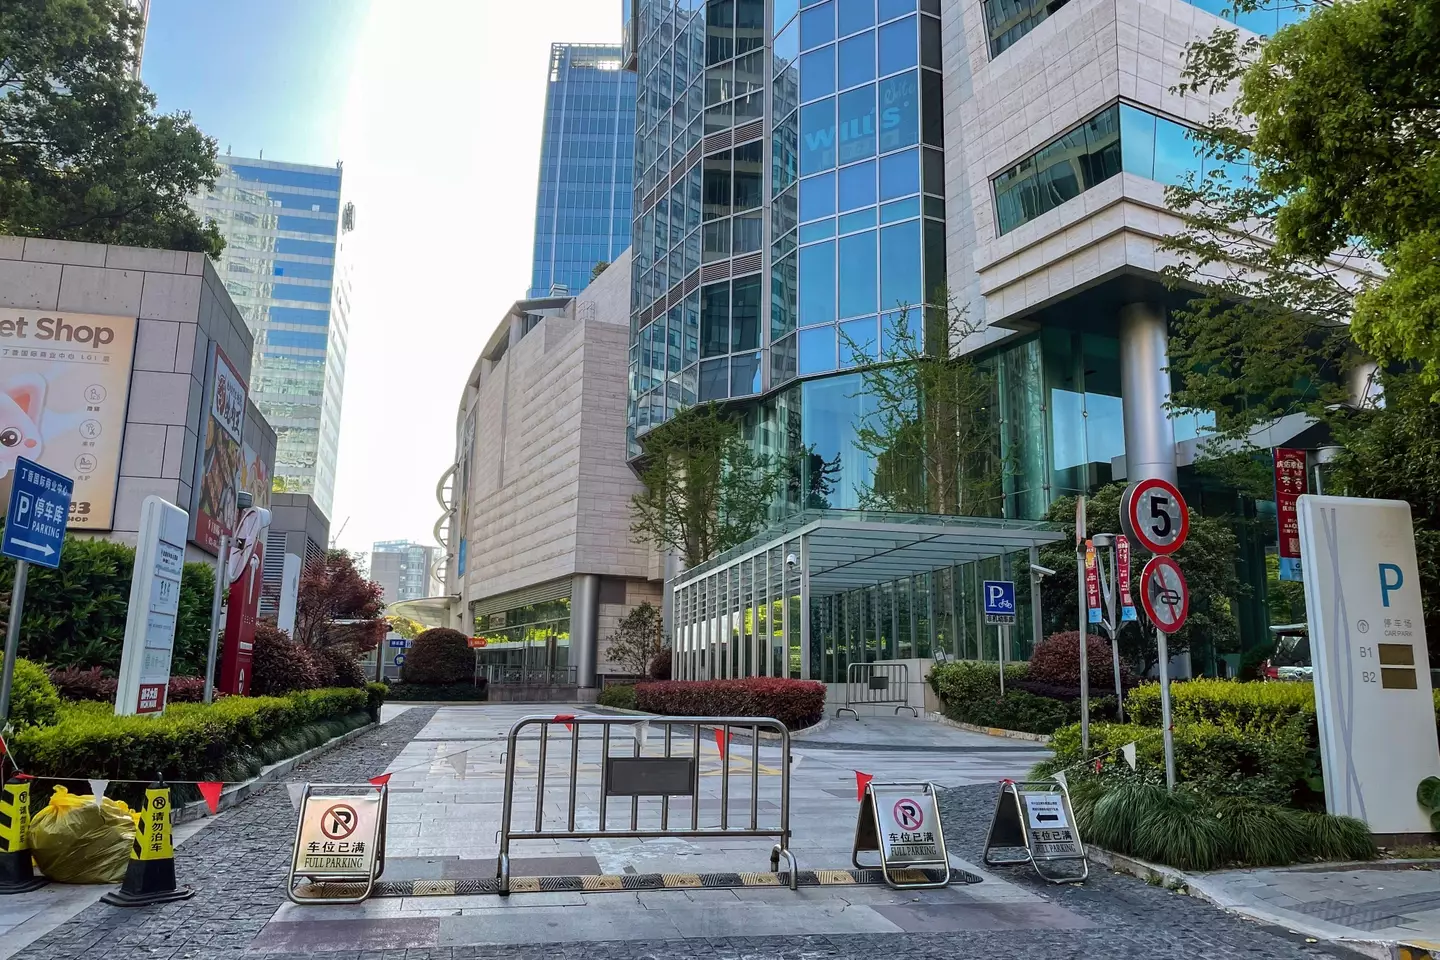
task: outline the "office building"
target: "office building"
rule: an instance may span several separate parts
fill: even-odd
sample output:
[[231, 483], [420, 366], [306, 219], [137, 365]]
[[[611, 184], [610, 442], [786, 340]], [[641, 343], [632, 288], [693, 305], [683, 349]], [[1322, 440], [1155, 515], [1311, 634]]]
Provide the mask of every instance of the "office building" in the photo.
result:
[[414, 600], [435, 596], [438, 592], [439, 582], [434, 573], [438, 552], [436, 547], [406, 540], [374, 542], [370, 558], [370, 578], [381, 585], [384, 591], [383, 598], [386, 604], [404, 600]]
[[141, 74], [143, 59], [145, 38], [150, 12], [151, 0], [125, 0], [128, 7], [139, 16], [141, 25], [138, 37], [133, 54], [132, 76], [138, 79]]
[[296, 556], [302, 571], [306, 565], [324, 559], [329, 543], [329, 520], [308, 494], [271, 493], [268, 505], [272, 518], [267, 534], [262, 575], [262, 591], [259, 609], [261, 617], [276, 615], [284, 585], [285, 558], [287, 554]]
[[[783, 529], [674, 579], [678, 660], [685, 676], [780, 672], [834, 682], [863, 649], [887, 658], [995, 657], [998, 632], [975, 614], [979, 580], [1017, 578], [1027, 600], [1007, 656], [1023, 659], [1043, 625], [1028, 607], [1028, 561], [1053, 535], [1040, 520], [1053, 501], [1118, 479], [1157, 476], [1179, 481], [1197, 508], [1234, 502], [1235, 492], [1202, 487], [1191, 468], [1209, 413], [1168, 414], [1168, 314], [1180, 297], [1163, 283], [1161, 239], [1180, 225], [1165, 207], [1164, 187], [1211, 165], [1185, 133], [1228, 103], [1224, 94], [1176, 94], [1184, 45], [1222, 25], [1217, 0], [1191, 4], [1169, 0], [740, 0], [704, 3], [634, 0], [626, 30], [638, 79], [629, 453], [638, 457], [647, 432], [695, 402], [718, 401], [743, 414], [752, 444], [795, 470], [773, 517]], [[908, 337], [925, 350], [969, 354], [988, 372], [992, 392], [970, 415], [989, 417], [990, 449], [940, 472], [982, 472], [993, 481], [963, 501], [932, 476], [911, 476], [876, 431], [895, 421], [861, 371]], [[1235, 602], [1244, 638], [1264, 635], [1263, 610], [1253, 597]], [[956, 343], [933, 321], [949, 305], [978, 328]], [[1283, 17], [1273, 6], [1241, 19], [1241, 27], [1273, 31]], [[924, 509], [895, 506], [907, 484], [924, 492]], [[774, 610], [770, 641], [754, 626]], [[908, 514], [887, 524], [884, 510]]]
[[629, 335], [629, 256], [624, 254], [581, 295], [517, 301], [504, 315], [467, 378], [457, 416], [455, 459], [438, 486], [443, 513], [435, 532], [446, 553], [444, 598], [396, 605], [393, 610], [429, 625], [445, 624], [485, 640], [476, 662], [493, 687], [594, 690], [604, 677], [624, 672], [608, 660], [606, 639], [637, 604], [661, 602], [660, 557], [630, 536], [629, 500], [641, 489], [625, 458], [625, 358]]
[[249, 393], [279, 434], [274, 477], [276, 490], [310, 494], [327, 517], [332, 509], [351, 293], [342, 255], [346, 237], [354, 222], [353, 208], [341, 204], [342, 169], [227, 156], [221, 157], [221, 175], [210, 190], [192, 201], [199, 215], [216, 221], [227, 242], [218, 271], [254, 336], [257, 350]]
[[578, 293], [589, 283], [596, 264], [613, 262], [630, 243], [636, 75], [621, 69], [621, 47], [610, 45], [584, 44], [553, 44], [551, 49], [537, 197], [530, 297]]

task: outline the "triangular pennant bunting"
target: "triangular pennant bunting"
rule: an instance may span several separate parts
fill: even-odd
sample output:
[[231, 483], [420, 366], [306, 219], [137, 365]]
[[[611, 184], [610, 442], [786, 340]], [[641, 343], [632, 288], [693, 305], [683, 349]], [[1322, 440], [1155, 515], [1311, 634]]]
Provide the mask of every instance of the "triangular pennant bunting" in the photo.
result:
[[460, 780], [466, 779], [468, 768], [468, 752], [461, 752], [450, 755], [446, 758], [449, 764], [455, 771]]
[[1053, 779], [1062, 786], [1062, 788], [1068, 791], [1068, 780], [1065, 772], [1061, 771], [1053, 774]]
[[89, 783], [94, 799], [94, 805], [98, 807], [102, 806], [105, 793], [108, 786], [109, 780], [105, 779], [89, 779]]
[[715, 728], [714, 733], [718, 751], [722, 760], [726, 757], [728, 742], [728, 735], [726, 731], [720, 728]]
[[554, 722], [562, 722], [566, 726], [567, 730], [573, 730], [573, 725], [570, 721], [575, 720], [575, 715], [571, 714], [557, 714], [554, 718]]
[[1132, 770], [1135, 770], [1137, 765], [1137, 743], [1131, 742], [1121, 747], [1122, 755]]
[[803, 755], [797, 754], [792, 754], [791, 757], [790, 767], [792, 774], [803, 759]]
[[857, 790], [857, 801], [863, 801], [866, 788], [873, 780], [873, 776], [859, 771], [855, 771]]
[[197, 787], [205, 801], [208, 809], [212, 815], [217, 814], [219, 810], [219, 804], [224, 783], [216, 781], [197, 782]]
[[638, 745], [642, 752], [645, 748], [648, 740], [649, 728], [648, 720], [643, 720], [631, 726], [633, 739]]
[[301, 801], [305, 787], [305, 783], [295, 782], [288, 782], [286, 785], [292, 807], [297, 813], [300, 809]]
[[386, 773], [369, 779], [368, 783], [370, 783], [378, 788], [387, 785], [391, 778], [391, 773]]

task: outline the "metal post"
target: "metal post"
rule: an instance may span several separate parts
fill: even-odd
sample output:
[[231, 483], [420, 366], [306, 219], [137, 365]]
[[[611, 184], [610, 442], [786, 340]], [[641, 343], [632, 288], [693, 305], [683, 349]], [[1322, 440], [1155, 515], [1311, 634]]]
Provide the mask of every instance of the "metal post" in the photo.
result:
[[[1041, 595], [1040, 577], [1033, 572], [1029, 574], [1031, 598], [1032, 638], [1032, 649], [1039, 646], [1043, 640], [1043, 613]], [[1040, 552], [1037, 546], [1031, 545], [1029, 549], [1029, 562], [1031, 569], [1040, 564]]]
[[1176, 781], [1173, 733], [1172, 724], [1167, 635], [1157, 628], [1157, 651], [1159, 659], [1159, 676], [1162, 712], [1163, 736], [1167, 789], [1173, 793]]
[[1005, 681], [1006, 647], [1009, 641], [1009, 626], [1002, 623], [999, 627], [999, 648], [998, 652], [999, 666], [1000, 690], [1001, 699], [1005, 694]]
[[802, 535], [800, 539], [799, 552], [800, 568], [798, 582], [800, 617], [799, 630], [800, 634], [801, 662], [800, 679], [819, 679], [811, 676], [811, 646], [814, 641], [812, 633], [808, 564], [808, 536]]
[[1314, 472], [1315, 494], [1318, 496], [1323, 495], [1323, 489], [1322, 484], [1320, 464], [1318, 462], [1314, 468]]
[[[221, 533], [216, 568], [216, 580], [212, 603], [212, 609], [203, 700], [207, 704], [213, 702], [219, 631], [220, 625], [219, 621], [225, 583], [228, 577], [228, 555], [229, 535]], [[377, 660], [380, 655], [377, 649]]]
[[[0, 729], [4, 728], [9, 715], [15, 665], [17, 657], [21, 623], [28, 575], [29, 562], [20, 558], [16, 563], [5, 643], [3, 670], [0, 674]], [[25, 869], [29, 870], [28, 859]]]

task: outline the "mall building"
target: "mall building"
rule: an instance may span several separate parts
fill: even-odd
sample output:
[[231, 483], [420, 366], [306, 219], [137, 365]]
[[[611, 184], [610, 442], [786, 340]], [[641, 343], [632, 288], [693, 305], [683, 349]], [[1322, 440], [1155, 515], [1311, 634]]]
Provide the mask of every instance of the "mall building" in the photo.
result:
[[[743, 414], [752, 445], [795, 468], [773, 527], [752, 541], [669, 580], [679, 676], [782, 675], [837, 681], [851, 661], [996, 657], [997, 632], [978, 615], [978, 582], [1014, 578], [1027, 599], [1033, 551], [1060, 535], [1042, 520], [1053, 501], [1118, 480], [1156, 476], [1178, 481], [1195, 511], [1254, 515], [1255, 504], [1203, 482], [1191, 467], [1210, 414], [1168, 415], [1168, 315], [1183, 295], [1164, 284], [1162, 239], [1180, 228], [1164, 201], [1164, 187], [1213, 170], [1186, 132], [1226, 105], [1221, 97], [1176, 94], [1185, 46], [1225, 24], [1222, 0], [637, 0], [625, 4], [628, 67], [638, 76], [627, 454], [641, 458], [646, 433], [691, 404], [716, 400]], [[990, 444], [966, 470], [985, 472], [994, 482], [922, 490], [920, 511], [894, 492], [928, 484], [874, 426], [890, 422], [866, 364], [893, 359], [924, 331], [923, 350], [971, 353], [989, 374]], [[1241, 533], [1241, 574], [1260, 588], [1235, 603], [1243, 639], [1264, 635], [1264, 523]], [[1023, 660], [1041, 633], [1075, 626], [1048, 622], [1037, 601], [1025, 600], [1006, 656]], [[1268, 34], [1294, 13], [1271, 8], [1242, 17], [1241, 28]], [[965, 336], [953, 343], [955, 326], [934, 320], [947, 310], [964, 316]]]

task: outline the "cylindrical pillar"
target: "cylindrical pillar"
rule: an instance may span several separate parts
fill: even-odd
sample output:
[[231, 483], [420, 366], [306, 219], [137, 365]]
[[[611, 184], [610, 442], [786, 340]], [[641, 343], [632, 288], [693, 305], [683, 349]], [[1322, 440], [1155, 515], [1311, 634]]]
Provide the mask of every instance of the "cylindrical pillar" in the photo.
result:
[[576, 574], [572, 584], [570, 637], [570, 659], [575, 669], [577, 686], [583, 689], [597, 686], [598, 632], [598, 617], [600, 578], [597, 574]]
[[1119, 314], [1119, 345], [1124, 437], [1128, 481], [1155, 478], [1176, 482], [1174, 429], [1165, 406], [1170, 398], [1170, 383], [1167, 322], [1164, 307], [1154, 303], [1133, 303], [1121, 307]]

